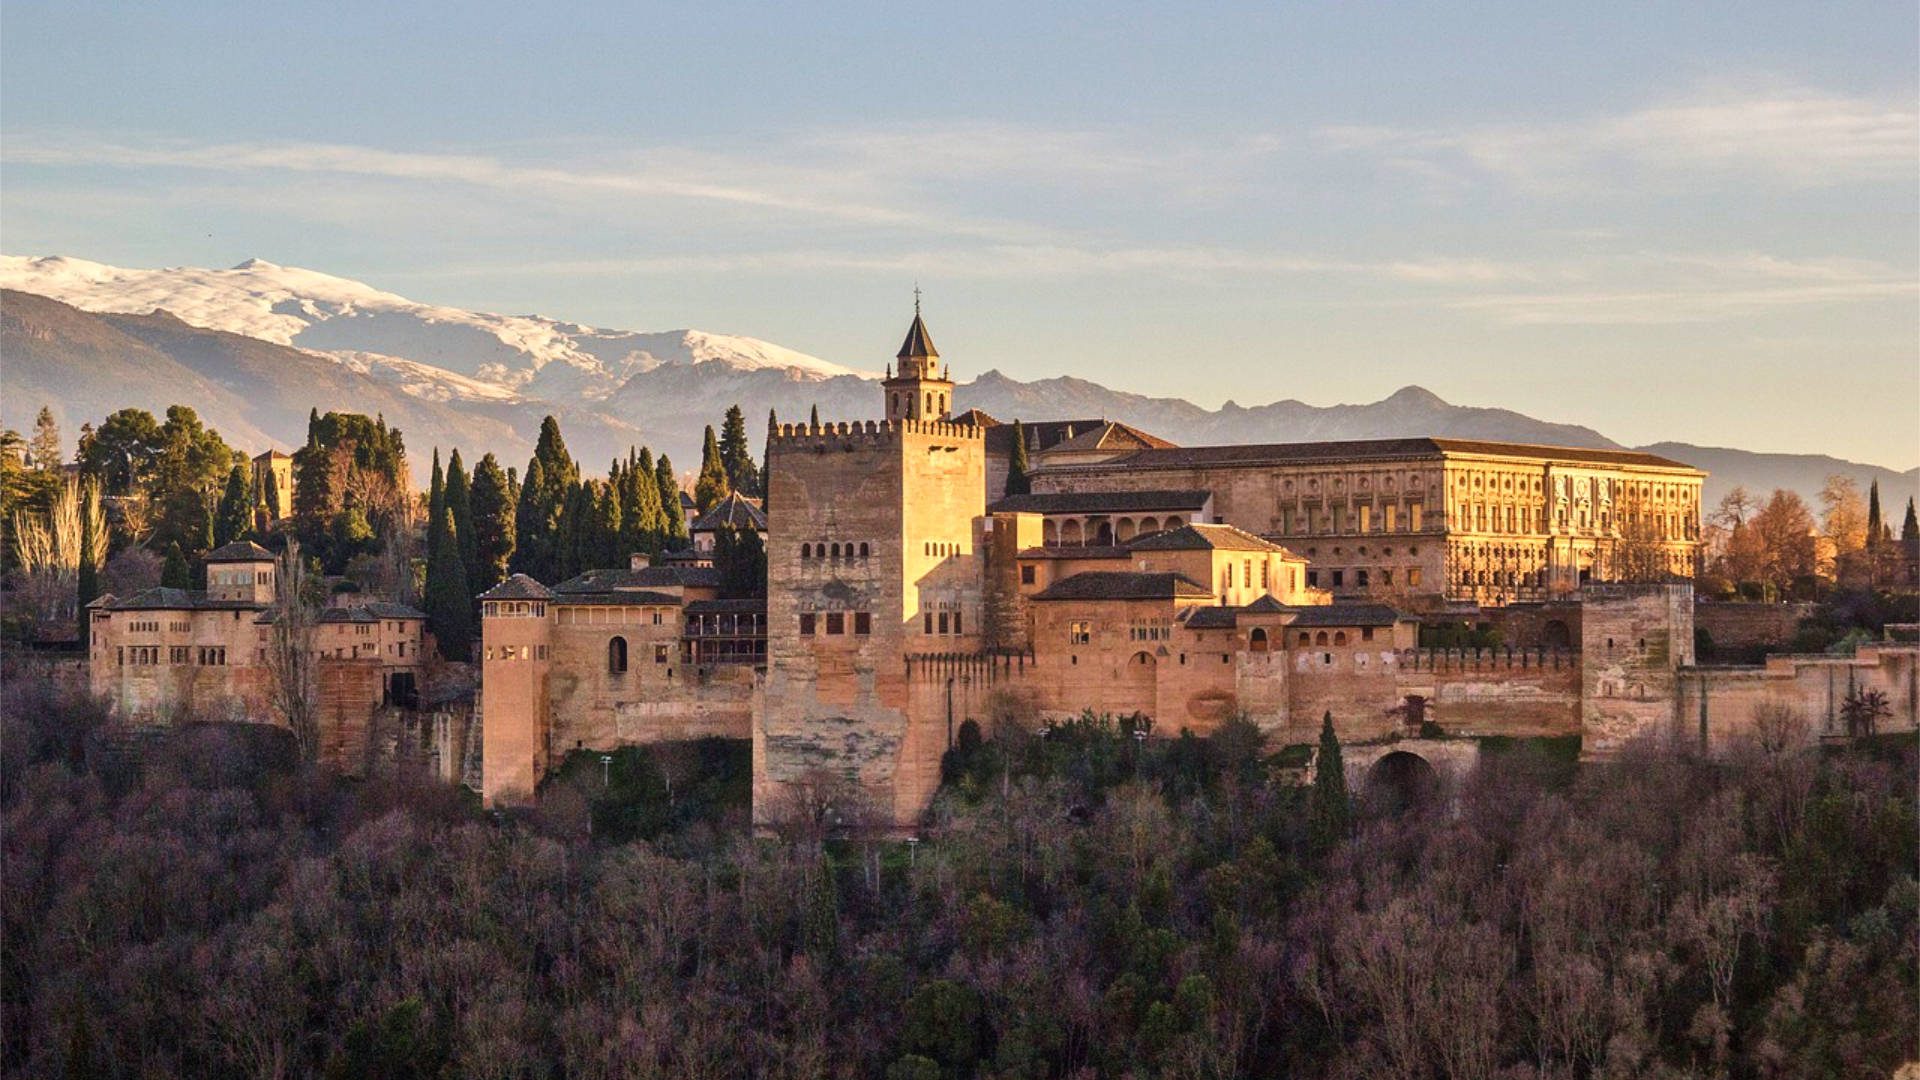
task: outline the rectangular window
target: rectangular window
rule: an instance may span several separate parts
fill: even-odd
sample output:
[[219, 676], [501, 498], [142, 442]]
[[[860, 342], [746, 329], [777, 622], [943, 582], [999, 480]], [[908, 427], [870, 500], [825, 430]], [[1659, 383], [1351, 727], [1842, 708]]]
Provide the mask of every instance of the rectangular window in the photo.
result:
[[1343, 531], [1346, 523], [1346, 506], [1336, 505], [1331, 510], [1331, 517], [1332, 531], [1337, 532]]
[[657, 609], [652, 611], [651, 616], [651, 625], [661, 625], [663, 621], [663, 613]]
[[1409, 531], [1421, 531], [1423, 524], [1423, 505], [1419, 502], [1412, 502], [1409, 507]]
[[1336, 569], [1332, 571], [1332, 586], [1336, 589], [1344, 586], [1344, 571]]
[[1364, 588], [1369, 586], [1369, 571], [1365, 569], [1360, 569], [1356, 571], [1356, 586]]
[[1389, 568], [1383, 568], [1381, 572], [1383, 585], [1390, 586], [1393, 584], [1393, 571]]
[[813, 636], [816, 632], [816, 614], [810, 613], [800, 613], [800, 633], [804, 636]]
[[1358, 530], [1362, 532], [1371, 531], [1372, 523], [1371, 505], [1363, 504], [1358, 509]]
[[831, 612], [826, 615], [826, 634], [831, 635], [841, 635], [845, 633], [845, 617], [843, 612]]
[[923, 633], [929, 635], [934, 634], [934, 615], [930, 610], [923, 613]]
[[1283, 508], [1280, 512], [1280, 532], [1284, 535], [1292, 532], [1292, 515], [1291, 510]]
[[955, 610], [953, 613], [953, 633], [958, 635], [963, 633], [961, 619], [961, 611]]
[[[169, 662], [175, 664], [184, 664], [188, 662], [188, 647], [182, 646], [172, 646], [169, 650]], [[202, 664], [206, 662], [203, 657]]]
[[1021, 584], [1026, 585], [1031, 585], [1036, 583], [1036, 567], [1031, 564], [1023, 564], [1020, 569], [1020, 574]]
[[1270, 590], [1270, 575], [1271, 569], [1269, 560], [1263, 560], [1261, 565], [1260, 580], [1260, 587], [1264, 590]]
[[950, 632], [949, 623], [949, 614], [943, 611], [938, 614], [938, 629], [940, 634], [947, 634]]
[[1397, 504], [1389, 503], [1384, 506], [1384, 531], [1393, 532], [1397, 527]]
[[1374, 628], [1370, 627], [1364, 627], [1361, 632], [1363, 641], [1371, 641], [1374, 639]]
[[654, 645], [654, 662], [657, 664], [664, 664], [668, 663], [669, 657], [669, 645], [662, 643]]
[[1319, 571], [1310, 569], [1306, 573], [1307, 586], [1310, 588], [1317, 588], [1319, 584]]
[[854, 634], [859, 635], [867, 635], [871, 633], [871, 616], [869, 612], [854, 612]]
[[1075, 621], [1070, 623], [1069, 634], [1069, 645], [1080, 645], [1089, 644], [1091, 639], [1091, 623], [1086, 621]]
[[1241, 581], [1247, 586], [1251, 586], [1253, 578], [1252, 569], [1252, 559], [1245, 559], [1243, 561]]
[[1420, 568], [1408, 568], [1407, 573], [1407, 584], [1411, 587], [1416, 587], [1421, 584], [1422, 574]]

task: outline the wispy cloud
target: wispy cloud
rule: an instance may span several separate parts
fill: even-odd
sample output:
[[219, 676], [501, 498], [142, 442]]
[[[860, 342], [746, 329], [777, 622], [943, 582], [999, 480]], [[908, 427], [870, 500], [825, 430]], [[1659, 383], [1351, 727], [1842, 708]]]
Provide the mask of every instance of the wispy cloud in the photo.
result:
[[1619, 114], [1551, 122], [1468, 125], [1449, 129], [1410, 129], [1370, 126], [1325, 126], [1316, 132], [1320, 145], [1332, 153], [1372, 155], [1393, 166], [1453, 183], [1469, 172], [1492, 176], [1536, 192], [1629, 185], [1657, 176], [1669, 182], [1688, 175], [1737, 176], [1798, 187], [1816, 187], [1864, 181], [1911, 180], [1920, 146], [1920, 117], [1910, 100], [1849, 96], [1803, 89], [1740, 94], [1723, 91]]

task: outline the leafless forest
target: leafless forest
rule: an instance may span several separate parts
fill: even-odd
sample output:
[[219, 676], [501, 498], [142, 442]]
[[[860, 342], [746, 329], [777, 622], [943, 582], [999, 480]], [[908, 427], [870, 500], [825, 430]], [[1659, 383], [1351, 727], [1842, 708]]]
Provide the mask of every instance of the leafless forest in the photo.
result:
[[4, 700], [4, 1062], [7, 1075], [166, 1077], [1505, 1077], [1881, 1077], [1916, 1053], [1915, 761], [1912, 740], [1835, 751], [1752, 748], [1717, 760], [1647, 745], [1613, 767], [1584, 768], [1524, 746], [1491, 756], [1451, 803], [1390, 813], [1277, 781], [1245, 732], [1138, 744], [1096, 721], [1033, 738], [972, 740], [950, 760], [950, 783], [916, 844], [868, 834], [796, 805], [779, 838], [750, 839], [741, 809], [665, 754], [567, 770], [532, 814], [496, 820], [457, 791], [412, 780], [345, 781], [305, 771], [258, 729], [191, 729], [133, 751], [86, 706], [14, 678]]

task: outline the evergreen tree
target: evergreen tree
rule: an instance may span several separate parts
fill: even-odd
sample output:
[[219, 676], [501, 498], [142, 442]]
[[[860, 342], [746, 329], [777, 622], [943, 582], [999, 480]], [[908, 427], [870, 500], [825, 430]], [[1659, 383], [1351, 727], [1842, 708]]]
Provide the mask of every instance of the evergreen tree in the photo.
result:
[[751, 453], [742, 410], [736, 403], [728, 408], [724, 416], [722, 430], [719, 440], [719, 455], [729, 489], [746, 496], [757, 496], [760, 491], [760, 473]]
[[519, 487], [515, 516], [515, 541], [509, 564], [512, 572], [523, 573], [542, 581], [553, 581], [551, 559], [558, 517], [544, 496], [546, 485], [543, 465], [536, 456], [529, 463], [525, 481]]
[[661, 535], [660, 551], [678, 550], [687, 538], [685, 517], [680, 499], [680, 489], [669, 457], [663, 453], [658, 459], [655, 470], [664, 524]]
[[1347, 837], [1350, 828], [1351, 806], [1346, 781], [1341, 746], [1335, 733], [1330, 710], [1324, 714], [1314, 779], [1309, 799], [1309, 812], [1311, 836], [1316, 851], [1323, 854], [1331, 850]]
[[99, 568], [105, 558], [108, 540], [103, 527], [104, 519], [99, 512], [99, 491], [96, 481], [84, 480], [80, 489], [81, 502], [77, 592], [78, 607], [83, 619], [86, 606], [100, 595]]
[[335, 498], [336, 479], [331, 456], [314, 435], [310, 437], [305, 447], [295, 455], [295, 487], [292, 507], [295, 533], [310, 555], [324, 558]]
[[477, 547], [475, 542], [469, 479], [457, 448], [450, 453], [446, 472], [444, 497], [446, 505], [453, 518], [455, 534], [460, 544], [459, 554], [468, 584], [479, 578]]
[[1869, 550], [1879, 545], [1887, 531], [1882, 515], [1882, 510], [1877, 478], [1870, 483], [1868, 515], [1865, 539], [1865, 545]]
[[427, 521], [429, 525], [427, 539], [427, 554], [430, 566], [432, 561], [439, 553], [435, 545], [439, 542], [439, 535], [432, 526], [440, 519], [442, 512], [446, 507], [444, 474], [437, 446], [433, 449]]
[[57, 469], [63, 462], [62, 442], [59, 430], [49, 406], [43, 405], [36, 418], [35, 432], [29, 443], [29, 457], [33, 468], [43, 471]]
[[317, 443], [320, 438], [320, 416], [316, 407], [310, 407], [310, 412], [307, 431], [307, 440], [309, 444]]
[[1911, 496], [1907, 503], [1905, 514], [1900, 536], [1903, 542], [1913, 541], [1920, 538], [1920, 519], [1917, 519], [1915, 501]]
[[715, 535], [714, 564], [722, 579], [722, 595], [729, 599], [751, 599], [765, 596], [767, 587], [767, 559], [764, 544], [756, 530], [750, 529], [722, 528]]
[[817, 429], [819, 425], [819, 418], [817, 404], [810, 406], [809, 427]]
[[213, 540], [216, 548], [243, 538], [251, 529], [251, 512], [247, 471], [245, 467], [236, 464], [229, 474], [216, 517]]
[[468, 590], [463, 565], [458, 556], [458, 541], [450, 509], [442, 506], [432, 519], [429, 531], [429, 554], [426, 577], [425, 602], [427, 616], [443, 657], [450, 660], [468, 661], [471, 654], [471, 596]]
[[779, 429], [775, 409], [769, 408], [767, 439], [763, 446], [763, 453], [759, 492], [764, 512], [770, 505], [769, 497], [771, 484], [770, 457], [771, 442]]
[[488, 453], [474, 466], [469, 497], [475, 555], [474, 572], [468, 584], [475, 594], [484, 592], [503, 580], [514, 549], [515, 538], [514, 517], [515, 510], [509, 481], [493, 454]]
[[273, 469], [267, 468], [263, 480], [263, 504], [266, 509], [269, 523], [278, 519], [280, 512], [280, 498], [277, 475]]
[[631, 450], [628, 466], [622, 472], [622, 512], [620, 553], [622, 557], [638, 552], [659, 553], [665, 522], [660, 503], [660, 494], [651, 453], [643, 447], [636, 456]]
[[162, 569], [160, 583], [162, 587], [180, 589], [192, 589], [193, 577], [192, 569], [179, 543], [176, 541], [169, 544]]
[[542, 463], [550, 496], [563, 497], [580, 478], [578, 466], [568, 452], [555, 417], [548, 416], [543, 419], [536, 445], [534, 457]]
[[1029, 476], [1030, 467], [1025, 429], [1020, 421], [1016, 420], [1013, 425], [1013, 445], [1004, 493], [1008, 495], [1022, 495], [1031, 493], [1031, 486]]
[[726, 495], [731, 489], [714, 431], [709, 424], [705, 430], [700, 471], [697, 478], [694, 495], [696, 507], [700, 513], [706, 513]]

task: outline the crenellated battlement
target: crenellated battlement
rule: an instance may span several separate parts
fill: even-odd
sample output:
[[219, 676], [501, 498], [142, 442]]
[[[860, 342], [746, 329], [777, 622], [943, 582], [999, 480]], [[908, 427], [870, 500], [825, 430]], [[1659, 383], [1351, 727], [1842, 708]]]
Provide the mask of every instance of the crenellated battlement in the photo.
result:
[[905, 419], [897, 420], [834, 422], [814, 424], [781, 424], [769, 433], [770, 441], [788, 448], [825, 447], [844, 447], [850, 443], [883, 446], [896, 442], [901, 435], [911, 434], [963, 440], [984, 441], [984, 429], [970, 424]]

